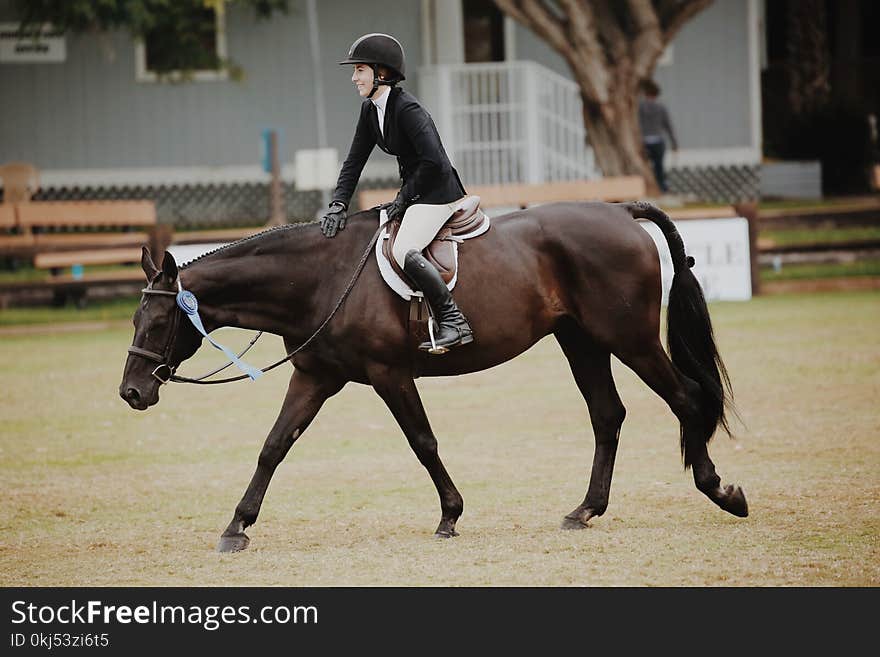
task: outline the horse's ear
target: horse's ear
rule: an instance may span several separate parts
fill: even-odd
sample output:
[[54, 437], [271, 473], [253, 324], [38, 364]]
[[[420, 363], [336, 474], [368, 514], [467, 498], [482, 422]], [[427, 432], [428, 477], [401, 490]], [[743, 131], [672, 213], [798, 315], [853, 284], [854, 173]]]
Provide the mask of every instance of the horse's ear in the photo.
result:
[[178, 275], [178, 266], [173, 256], [170, 252], [166, 251], [164, 255], [163, 264], [163, 273], [169, 283], [173, 283], [177, 281]]
[[142, 251], [141, 264], [148, 281], [152, 281], [155, 276], [159, 271], [152, 259], [151, 252], [147, 246], [143, 246]]

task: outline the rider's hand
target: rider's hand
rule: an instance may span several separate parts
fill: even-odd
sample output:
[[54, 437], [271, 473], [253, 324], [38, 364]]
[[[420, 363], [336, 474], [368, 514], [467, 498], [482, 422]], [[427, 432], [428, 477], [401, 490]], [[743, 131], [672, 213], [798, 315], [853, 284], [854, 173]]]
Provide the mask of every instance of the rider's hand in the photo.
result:
[[407, 205], [404, 200], [402, 193], [398, 193], [396, 198], [390, 203], [385, 206], [385, 207], [389, 220], [393, 220], [396, 218], [402, 218], [405, 213]]
[[328, 211], [321, 220], [321, 230], [325, 237], [330, 238], [334, 237], [337, 231], [345, 228], [347, 216], [345, 205], [338, 201], [332, 202]]

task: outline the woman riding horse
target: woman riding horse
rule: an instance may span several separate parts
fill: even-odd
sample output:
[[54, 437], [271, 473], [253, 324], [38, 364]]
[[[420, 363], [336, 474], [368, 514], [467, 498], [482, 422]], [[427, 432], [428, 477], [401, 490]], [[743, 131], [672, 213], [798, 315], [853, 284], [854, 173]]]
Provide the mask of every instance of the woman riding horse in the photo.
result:
[[[455, 210], [456, 202], [466, 194], [457, 172], [449, 161], [432, 118], [415, 97], [396, 85], [405, 79], [405, 59], [401, 44], [392, 36], [374, 33], [362, 36], [353, 43], [343, 64], [353, 65], [352, 81], [364, 100], [349, 153], [342, 167], [328, 212], [322, 219], [321, 230], [329, 239], [345, 227], [348, 205], [367, 159], [377, 143], [384, 152], [397, 156], [402, 185], [394, 201], [386, 206], [388, 220], [403, 218], [392, 253], [400, 267], [424, 295], [438, 324], [434, 345], [429, 341], [420, 344], [418, 349], [440, 354], [451, 347], [473, 342], [472, 330], [437, 270], [421, 253]], [[449, 211], [436, 212], [438, 205]]]

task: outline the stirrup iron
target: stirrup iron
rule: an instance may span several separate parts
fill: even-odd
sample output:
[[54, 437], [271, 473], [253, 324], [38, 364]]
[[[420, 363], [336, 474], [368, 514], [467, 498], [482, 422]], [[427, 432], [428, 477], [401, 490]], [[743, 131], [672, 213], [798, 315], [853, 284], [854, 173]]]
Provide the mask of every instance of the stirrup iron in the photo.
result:
[[439, 347], [437, 346], [434, 334], [434, 319], [432, 315], [428, 320], [428, 330], [430, 342], [431, 342], [432, 348], [428, 350], [428, 353], [435, 355], [441, 355], [446, 353], [450, 350], [446, 347]]

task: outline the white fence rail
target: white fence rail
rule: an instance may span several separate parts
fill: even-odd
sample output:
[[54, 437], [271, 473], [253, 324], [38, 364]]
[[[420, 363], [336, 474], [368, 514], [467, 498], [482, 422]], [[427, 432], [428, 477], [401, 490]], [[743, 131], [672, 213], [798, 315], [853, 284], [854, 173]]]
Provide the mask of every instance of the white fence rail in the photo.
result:
[[435, 120], [447, 151], [465, 183], [471, 185], [548, 182], [600, 178], [601, 174], [595, 164], [592, 151], [586, 144], [578, 85], [535, 62], [516, 62], [444, 65], [421, 69], [420, 96]]

